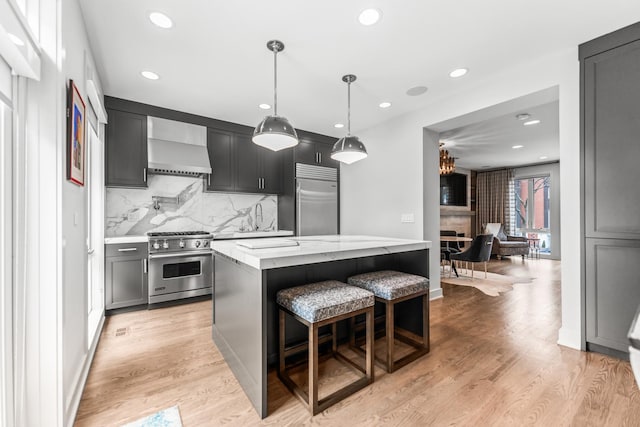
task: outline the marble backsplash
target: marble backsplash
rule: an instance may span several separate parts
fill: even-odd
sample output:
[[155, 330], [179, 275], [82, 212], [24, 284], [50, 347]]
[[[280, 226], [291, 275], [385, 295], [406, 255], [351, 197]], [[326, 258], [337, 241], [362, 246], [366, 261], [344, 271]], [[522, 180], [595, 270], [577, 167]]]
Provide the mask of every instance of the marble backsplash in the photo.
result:
[[277, 196], [273, 195], [222, 193], [203, 193], [203, 178], [161, 175], [149, 175], [147, 189], [106, 188], [106, 224], [105, 237], [113, 237], [131, 235], [142, 235], [150, 231], [177, 231], [200, 230], [215, 232], [233, 232], [254, 230], [261, 231], [277, 231]]

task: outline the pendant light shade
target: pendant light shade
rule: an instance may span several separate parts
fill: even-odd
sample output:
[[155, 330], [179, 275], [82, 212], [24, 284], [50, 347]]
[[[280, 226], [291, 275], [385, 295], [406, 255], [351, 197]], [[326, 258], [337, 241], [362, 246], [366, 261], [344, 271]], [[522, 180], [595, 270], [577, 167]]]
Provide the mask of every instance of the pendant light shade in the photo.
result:
[[252, 139], [254, 143], [263, 147], [276, 151], [294, 146], [298, 144], [298, 138], [295, 130], [286, 117], [271, 115], [264, 118], [260, 124], [256, 128]]
[[345, 75], [341, 79], [348, 84], [348, 106], [347, 135], [336, 142], [332, 149], [331, 158], [346, 164], [351, 164], [367, 157], [367, 153], [365, 145], [360, 141], [358, 137], [350, 134], [350, 84], [358, 78], [354, 75]]
[[267, 48], [274, 52], [274, 114], [265, 117], [255, 129], [252, 140], [255, 144], [272, 150], [277, 151], [294, 146], [298, 144], [298, 138], [295, 130], [288, 120], [284, 117], [278, 116], [277, 111], [277, 53], [284, 50], [284, 44], [277, 40], [272, 40], [267, 43]]
[[357, 136], [346, 136], [339, 139], [333, 146], [331, 157], [332, 158], [343, 163], [350, 164], [367, 157], [367, 152], [364, 145]]

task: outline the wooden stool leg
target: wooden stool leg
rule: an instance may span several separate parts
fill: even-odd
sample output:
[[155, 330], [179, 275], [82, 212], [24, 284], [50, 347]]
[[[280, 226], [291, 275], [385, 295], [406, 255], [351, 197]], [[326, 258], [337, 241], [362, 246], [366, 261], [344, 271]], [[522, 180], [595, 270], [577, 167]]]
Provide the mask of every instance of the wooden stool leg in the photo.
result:
[[390, 301], [386, 301], [386, 323], [385, 330], [386, 328], [387, 351], [387, 371], [390, 373], [394, 371], [394, 304]]
[[350, 318], [349, 333], [349, 339], [350, 347], [354, 348], [356, 347], [355, 334], [356, 319], [354, 315], [353, 317]]
[[337, 351], [337, 323], [334, 322], [331, 326], [332, 332], [332, 354], [335, 355]]
[[282, 376], [285, 371], [285, 312], [279, 309], [279, 372]]
[[422, 296], [422, 304], [423, 308], [422, 313], [423, 341], [423, 347], [429, 351], [430, 349], [430, 333], [429, 326], [430, 328], [429, 310], [429, 306], [430, 302], [429, 297], [428, 293]]
[[308, 352], [309, 356], [308, 375], [308, 399], [309, 399], [308, 403], [310, 411], [313, 415], [317, 414], [319, 410], [318, 399], [318, 327], [316, 323], [309, 326], [309, 335]]
[[484, 265], [485, 280], [487, 277], [487, 263], [485, 260]]
[[366, 376], [372, 383], [374, 378], [374, 361], [375, 357], [374, 350], [374, 313], [373, 308], [367, 312], [365, 316], [366, 326]]

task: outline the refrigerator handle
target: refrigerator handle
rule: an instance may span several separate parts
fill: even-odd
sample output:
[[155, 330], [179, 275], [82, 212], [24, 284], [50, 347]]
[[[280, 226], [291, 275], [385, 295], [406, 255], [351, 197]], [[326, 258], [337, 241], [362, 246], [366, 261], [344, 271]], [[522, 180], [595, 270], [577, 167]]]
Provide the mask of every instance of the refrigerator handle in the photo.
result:
[[296, 228], [295, 232], [298, 237], [300, 235], [301, 217], [301, 205], [300, 194], [301, 186], [300, 182], [296, 179], [296, 198], [295, 196], [296, 204], [296, 209], [295, 220], [296, 224], [295, 226]]

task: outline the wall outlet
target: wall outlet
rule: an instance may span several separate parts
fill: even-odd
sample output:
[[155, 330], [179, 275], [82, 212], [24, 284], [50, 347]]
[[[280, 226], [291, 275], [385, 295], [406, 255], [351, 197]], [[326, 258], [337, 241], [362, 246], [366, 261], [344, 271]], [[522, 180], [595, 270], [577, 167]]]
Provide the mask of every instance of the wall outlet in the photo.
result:
[[413, 223], [415, 222], [414, 215], [413, 213], [408, 213], [410, 214], [401, 214], [401, 223]]

